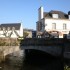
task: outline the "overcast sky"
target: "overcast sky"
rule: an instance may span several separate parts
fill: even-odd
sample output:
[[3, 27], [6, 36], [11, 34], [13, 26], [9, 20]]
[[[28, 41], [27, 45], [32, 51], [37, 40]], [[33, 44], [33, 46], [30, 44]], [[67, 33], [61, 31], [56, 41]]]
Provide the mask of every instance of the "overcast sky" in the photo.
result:
[[48, 12], [52, 10], [56, 10], [66, 12], [64, 13], [68, 13], [68, 12], [70, 9], [70, 0], [0, 0], [0, 23], [17, 23], [21, 22], [22, 23], [24, 28], [35, 29], [36, 29], [36, 23], [38, 19], [38, 9], [41, 5], [42, 6], [44, 7], [44, 11]]

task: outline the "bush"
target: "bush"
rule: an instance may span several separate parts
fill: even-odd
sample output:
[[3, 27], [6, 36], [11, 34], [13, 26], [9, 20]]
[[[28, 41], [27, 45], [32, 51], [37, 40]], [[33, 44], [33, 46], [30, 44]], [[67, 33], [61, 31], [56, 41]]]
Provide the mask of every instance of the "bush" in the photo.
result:
[[19, 43], [18, 39], [8, 38], [0, 38], [0, 46], [18, 46], [20, 42]]

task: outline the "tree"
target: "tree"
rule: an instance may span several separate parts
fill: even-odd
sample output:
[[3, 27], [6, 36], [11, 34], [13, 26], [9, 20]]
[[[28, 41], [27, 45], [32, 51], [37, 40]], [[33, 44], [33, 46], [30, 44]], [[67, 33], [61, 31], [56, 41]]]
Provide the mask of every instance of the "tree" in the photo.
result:
[[25, 32], [23, 32], [23, 37], [26, 38], [27, 37], [29, 33]]

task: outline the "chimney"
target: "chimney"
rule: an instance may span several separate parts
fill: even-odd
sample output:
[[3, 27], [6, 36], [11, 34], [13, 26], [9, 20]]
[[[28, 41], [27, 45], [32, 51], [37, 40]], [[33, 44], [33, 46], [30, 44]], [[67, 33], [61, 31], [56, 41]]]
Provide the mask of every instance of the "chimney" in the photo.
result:
[[40, 7], [38, 10], [38, 20], [41, 21], [39, 20], [43, 19], [43, 7]]
[[69, 10], [68, 15], [69, 21], [70, 19], [70, 12]]

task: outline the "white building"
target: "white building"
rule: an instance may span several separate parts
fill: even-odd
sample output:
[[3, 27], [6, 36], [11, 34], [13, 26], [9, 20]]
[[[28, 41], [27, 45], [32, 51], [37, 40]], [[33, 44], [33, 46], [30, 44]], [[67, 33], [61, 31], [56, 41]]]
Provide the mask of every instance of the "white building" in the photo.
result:
[[16, 38], [23, 37], [23, 28], [21, 23], [10, 23], [8, 24], [1, 24], [0, 27], [0, 38], [2, 38], [6, 37], [7, 39], [7, 37], [12, 38]]
[[59, 36], [59, 38], [63, 38], [64, 33], [65, 34], [68, 34], [70, 30], [70, 12], [67, 13], [69, 14], [63, 13], [65, 12], [51, 10], [50, 12], [45, 12], [43, 11], [43, 7], [40, 7], [38, 10], [38, 16], [37, 27], [36, 25], [37, 29], [37, 36], [41, 34], [45, 31], [48, 31], [46, 32], [53, 34], [51, 33], [58, 32]]
[[35, 38], [36, 36], [36, 31], [32, 29], [26, 29], [28, 28], [24, 29], [23, 30], [24, 35], [23, 33], [24, 37], [26, 32], [27, 34], [26, 38]]

